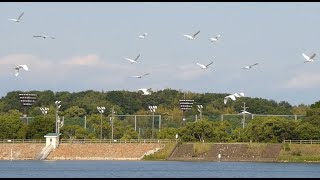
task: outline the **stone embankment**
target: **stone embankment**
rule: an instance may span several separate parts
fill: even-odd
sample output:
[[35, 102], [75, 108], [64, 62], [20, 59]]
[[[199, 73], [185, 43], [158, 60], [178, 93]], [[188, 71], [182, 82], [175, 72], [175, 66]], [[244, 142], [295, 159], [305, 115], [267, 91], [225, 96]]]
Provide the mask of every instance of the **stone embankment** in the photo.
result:
[[43, 147], [45, 147], [45, 143], [2, 143], [4, 144], [0, 144], [0, 160], [31, 160], [35, 159], [38, 154], [42, 151]]
[[142, 159], [144, 155], [148, 154], [153, 153], [163, 147], [161, 143], [121, 143], [117, 144], [109, 143], [85, 143], [81, 144], [60, 144], [58, 148], [54, 149], [47, 158], [47, 160], [138, 160]]
[[[53, 150], [45, 160], [140, 160], [146, 155], [154, 153], [161, 149], [164, 145], [160, 143], [121, 143], [117, 144], [109, 143], [85, 143], [81, 144], [68, 143], [64, 144], [60, 144], [59, 147]], [[35, 160], [39, 154], [45, 146], [45, 143], [5, 143], [0, 145], [0, 160]]]

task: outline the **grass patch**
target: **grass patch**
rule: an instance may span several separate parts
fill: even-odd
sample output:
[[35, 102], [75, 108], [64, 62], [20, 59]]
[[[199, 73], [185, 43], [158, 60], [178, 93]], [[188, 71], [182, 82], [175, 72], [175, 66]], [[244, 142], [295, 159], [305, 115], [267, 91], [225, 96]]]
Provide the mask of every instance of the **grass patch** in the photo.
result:
[[293, 162], [307, 162], [305, 161], [314, 162], [319, 162], [320, 160], [320, 144], [289, 144], [284, 146], [283, 150], [282, 148], [278, 157], [278, 161]]
[[143, 160], [165, 160], [170, 156], [176, 145], [176, 143], [166, 143], [164, 147], [157, 152], [153, 154], [149, 155], [143, 157]]

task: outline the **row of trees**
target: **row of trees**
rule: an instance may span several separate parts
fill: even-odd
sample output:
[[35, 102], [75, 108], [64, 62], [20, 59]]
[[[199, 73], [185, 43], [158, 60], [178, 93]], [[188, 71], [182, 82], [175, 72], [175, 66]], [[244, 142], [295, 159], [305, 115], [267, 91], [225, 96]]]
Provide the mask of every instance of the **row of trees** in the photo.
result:
[[[177, 133], [183, 141], [211, 141], [215, 142], [228, 141], [253, 141], [280, 142], [284, 139], [319, 139], [319, 133], [317, 133], [320, 123], [318, 120], [320, 116], [320, 101], [310, 106], [303, 105], [293, 106], [286, 102], [279, 102], [258, 98], [243, 97], [225, 104], [223, 102], [224, 97], [229, 94], [222, 94], [208, 93], [200, 94], [189, 92], [185, 93], [177, 90], [166, 89], [160, 91], [154, 92], [149, 96], [144, 96], [137, 92], [121, 91], [100, 92], [94, 91], [88, 91], [76, 93], [44, 91], [42, 92], [37, 91], [25, 92], [16, 91], [10, 92], [4, 97], [0, 98], [0, 139], [42, 139], [44, 135], [50, 132], [55, 132], [55, 109], [54, 102], [60, 99], [62, 107], [59, 110], [59, 116], [65, 118], [65, 125], [61, 128], [62, 138], [74, 138], [78, 139], [99, 138], [101, 134], [104, 139], [110, 139], [112, 135], [112, 125], [110, 121], [111, 112], [106, 111], [101, 124], [101, 116], [97, 110], [97, 106], [104, 106], [108, 109], [114, 108], [117, 114], [138, 115], [151, 115], [147, 105], [158, 105], [155, 115], [161, 115], [161, 130], [157, 126], [154, 130], [154, 137], [162, 139], [165, 138], [174, 139]], [[113, 122], [113, 135], [114, 139], [123, 139], [151, 138], [152, 130], [151, 125], [152, 117], [139, 118], [137, 126], [140, 128], [134, 129], [134, 123], [131, 117], [118, 117]], [[306, 118], [297, 120], [275, 117], [257, 117], [251, 120], [243, 129], [240, 122], [236, 123], [228, 120], [220, 121], [220, 114], [238, 114], [241, 110], [241, 106], [244, 101], [250, 108], [250, 112], [256, 114], [291, 114], [306, 115]], [[34, 118], [27, 124], [21, 120], [23, 108], [19, 100], [19, 93], [32, 93], [37, 94], [37, 100], [28, 110], [28, 114]], [[194, 116], [198, 113], [196, 107], [184, 114], [187, 118], [186, 122], [182, 121], [183, 114], [179, 106], [179, 100], [184, 98], [187, 99], [193, 99], [195, 104], [203, 104], [203, 108], [202, 119], [196, 122]], [[43, 116], [39, 108], [44, 106], [49, 107], [49, 111], [47, 115]], [[84, 126], [84, 116], [86, 122]]]

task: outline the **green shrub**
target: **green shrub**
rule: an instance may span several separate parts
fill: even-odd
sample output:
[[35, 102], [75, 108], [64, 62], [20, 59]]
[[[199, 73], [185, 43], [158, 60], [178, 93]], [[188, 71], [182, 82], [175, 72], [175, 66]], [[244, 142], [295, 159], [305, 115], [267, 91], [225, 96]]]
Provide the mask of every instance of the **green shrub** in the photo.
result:
[[285, 151], [290, 151], [290, 148], [288, 143], [284, 143], [284, 145], [283, 146]]

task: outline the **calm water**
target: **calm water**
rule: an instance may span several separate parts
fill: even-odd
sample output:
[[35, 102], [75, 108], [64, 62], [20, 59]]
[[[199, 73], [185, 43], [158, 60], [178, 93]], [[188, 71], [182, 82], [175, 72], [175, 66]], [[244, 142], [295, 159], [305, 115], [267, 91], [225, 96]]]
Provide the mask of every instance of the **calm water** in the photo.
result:
[[192, 178], [196, 177], [205, 178], [261, 178], [316, 178], [320, 177], [320, 163], [262, 163], [240, 162], [191, 162], [169, 161], [64, 161], [58, 160], [60, 161], [0, 161], [0, 178], [41, 178], [39, 177], [48, 178], [85, 178], [89, 177], [98, 178], [106, 177], [111, 178], [147, 178], [151, 177], [166, 178], [177, 178], [188, 177]]

